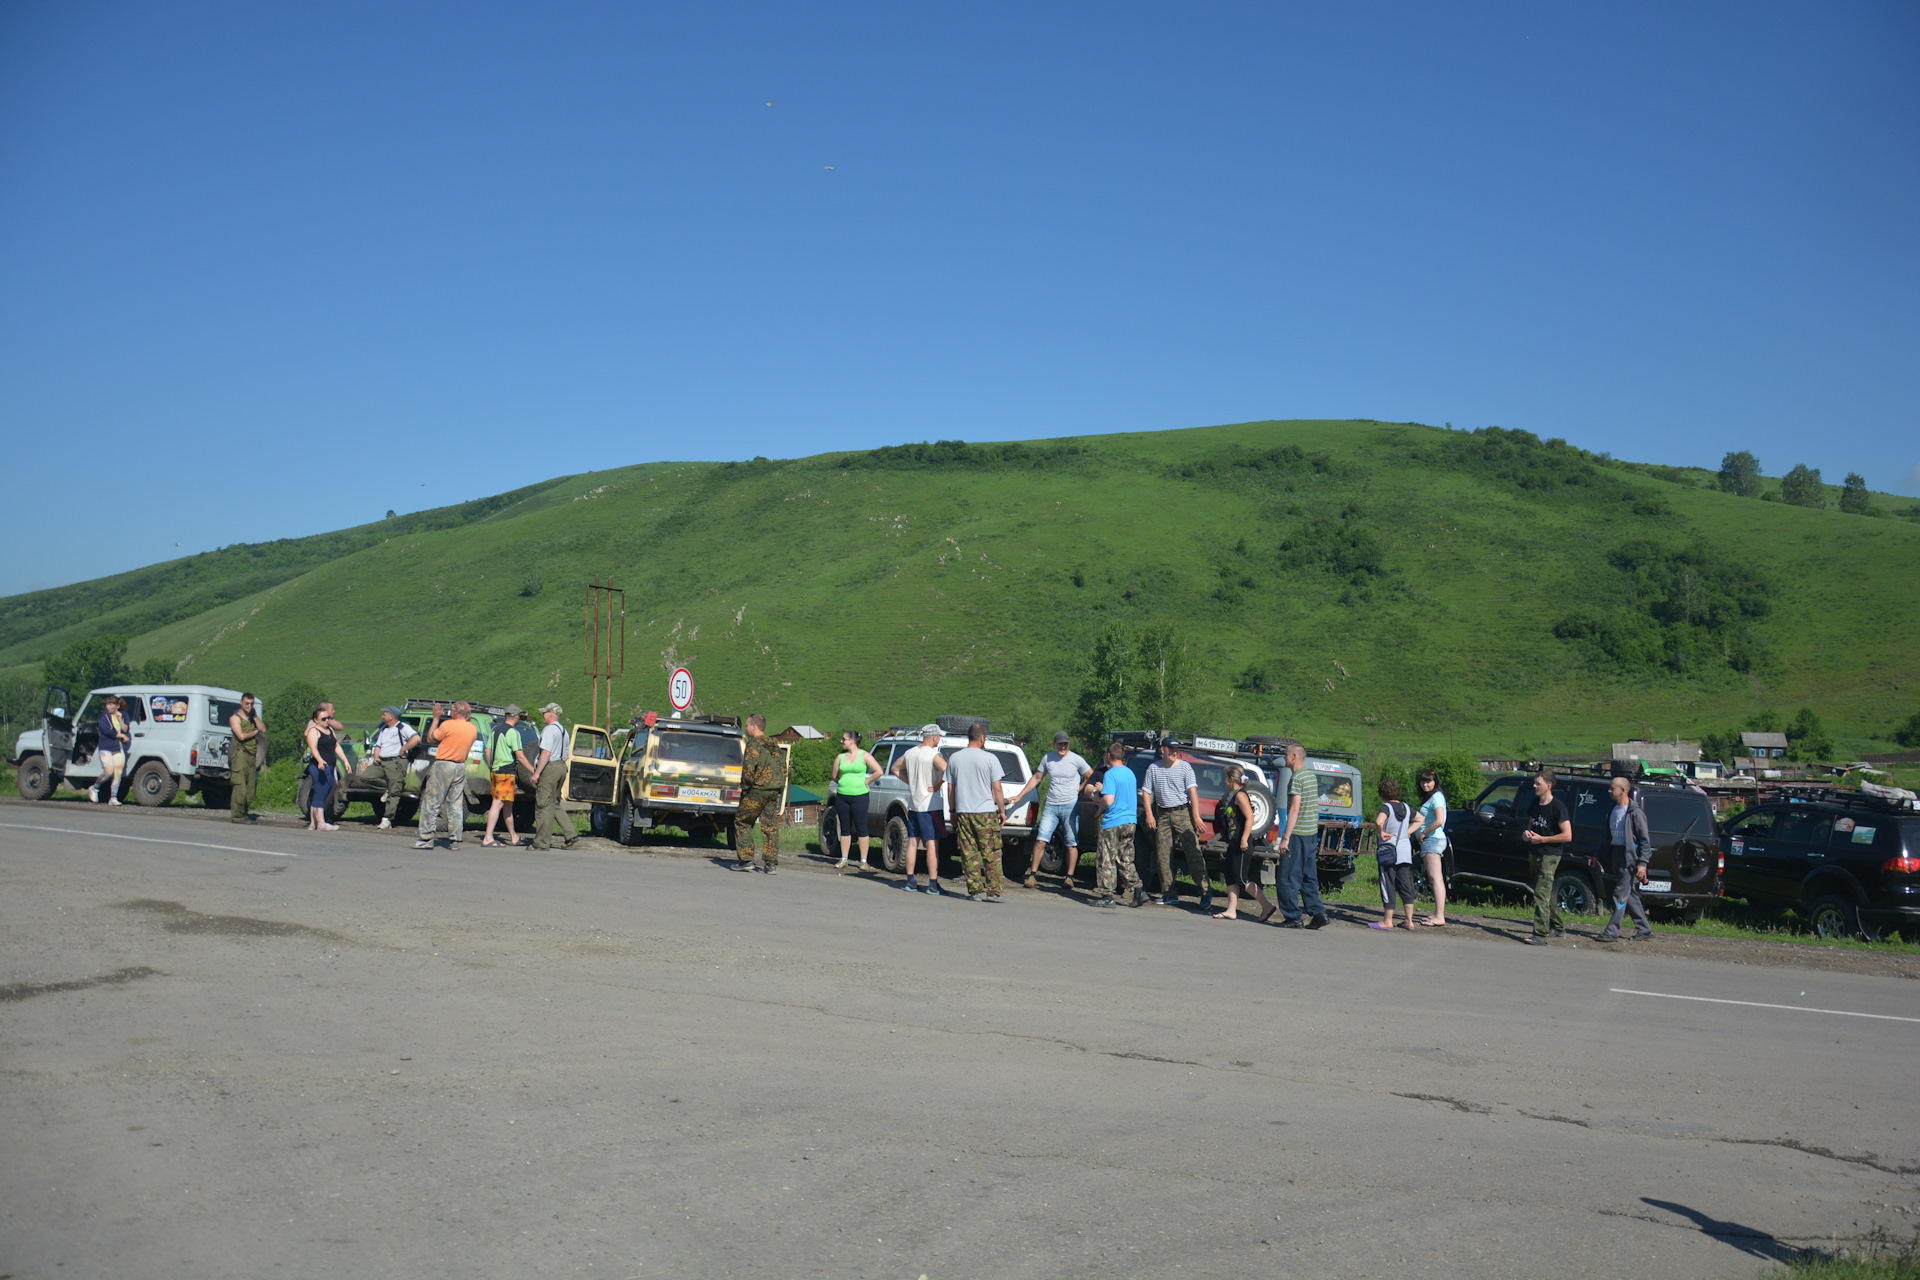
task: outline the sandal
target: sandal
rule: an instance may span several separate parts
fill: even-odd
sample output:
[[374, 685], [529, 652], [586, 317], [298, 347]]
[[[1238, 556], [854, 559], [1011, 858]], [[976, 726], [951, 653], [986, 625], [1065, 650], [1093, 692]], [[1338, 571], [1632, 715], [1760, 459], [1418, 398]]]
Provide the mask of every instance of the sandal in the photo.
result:
[[1449, 923], [1443, 919], [1435, 919], [1431, 917], [1421, 922], [1422, 926], [1427, 927], [1445, 927]]
[[1392, 930], [1395, 926], [1381, 921], [1371, 922], [1366, 927], [1375, 930]]
[[1268, 922], [1278, 909], [1277, 904], [1269, 904], [1264, 911], [1258, 918], [1258, 923], [1264, 924]]
[[480, 847], [501, 847], [501, 842], [483, 839], [480, 843]]

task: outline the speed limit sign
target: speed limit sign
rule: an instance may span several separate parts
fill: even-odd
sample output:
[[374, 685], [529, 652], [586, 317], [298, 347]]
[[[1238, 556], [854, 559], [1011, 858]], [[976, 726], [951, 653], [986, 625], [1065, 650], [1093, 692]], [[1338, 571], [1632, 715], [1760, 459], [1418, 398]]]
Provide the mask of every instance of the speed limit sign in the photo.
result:
[[693, 700], [693, 679], [689, 670], [683, 667], [674, 670], [670, 678], [668, 691], [671, 704], [676, 711], [684, 711], [689, 708]]

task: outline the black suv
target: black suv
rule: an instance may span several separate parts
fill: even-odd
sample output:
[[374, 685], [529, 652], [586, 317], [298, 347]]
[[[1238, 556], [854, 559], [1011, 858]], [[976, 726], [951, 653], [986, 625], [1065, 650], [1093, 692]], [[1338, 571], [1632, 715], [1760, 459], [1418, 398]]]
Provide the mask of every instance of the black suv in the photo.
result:
[[[1721, 896], [1722, 847], [1708, 796], [1683, 784], [1635, 779], [1635, 794], [1646, 815], [1653, 846], [1642, 896], [1648, 907], [1682, 911], [1697, 920], [1708, 902]], [[1446, 822], [1450, 858], [1449, 879], [1473, 880], [1531, 892], [1534, 886], [1528, 875], [1530, 846], [1520, 838], [1534, 799], [1532, 773], [1501, 776], [1483, 791], [1470, 807], [1450, 808]], [[1590, 914], [1613, 909], [1605, 860], [1610, 840], [1607, 817], [1612, 808], [1609, 777], [1598, 773], [1561, 775], [1556, 772], [1554, 791], [1573, 818], [1573, 841], [1565, 846], [1554, 889], [1562, 911]]]
[[1895, 929], [1920, 930], [1920, 812], [1911, 801], [1837, 792], [1787, 790], [1767, 796], [1726, 824], [1723, 841], [1727, 855], [1726, 892], [1757, 905], [1791, 907], [1800, 912], [1818, 937], [1879, 939]]

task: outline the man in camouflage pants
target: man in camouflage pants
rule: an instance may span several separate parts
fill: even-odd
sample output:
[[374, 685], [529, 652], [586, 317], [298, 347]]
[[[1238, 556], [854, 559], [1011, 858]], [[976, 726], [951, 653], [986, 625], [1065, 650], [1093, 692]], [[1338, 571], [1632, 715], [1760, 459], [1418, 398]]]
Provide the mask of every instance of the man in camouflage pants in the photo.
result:
[[742, 766], [742, 792], [734, 823], [734, 842], [741, 871], [753, 871], [753, 833], [757, 822], [761, 829], [763, 870], [772, 875], [777, 869], [779, 834], [779, 813], [787, 781], [787, 756], [765, 734], [765, 716], [757, 713], [746, 719]]
[[997, 902], [1002, 900], [1002, 856], [1001, 831], [1007, 809], [1002, 783], [1004, 769], [996, 755], [984, 749], [985, 725], [975, 724], [969, 728], [968, 746], [952, 756], [947, 771], [949, 811], [956, 816], [957, 838], [962, 855], [968, 893], [974, 901]]

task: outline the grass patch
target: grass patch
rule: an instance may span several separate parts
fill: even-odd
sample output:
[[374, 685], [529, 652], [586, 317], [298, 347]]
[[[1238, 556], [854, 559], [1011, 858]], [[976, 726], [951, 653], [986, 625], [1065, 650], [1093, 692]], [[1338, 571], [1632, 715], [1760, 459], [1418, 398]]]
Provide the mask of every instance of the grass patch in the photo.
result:
[[1920, 1280], [1920, 1231], [1905, 1239], [1895, 1236], [1884, 1227], [1876, 1227], [1864, 1237], [1843, 1243], [1836, 1240], [1826, 1248], [1805, 1250], [1782, 1267], [1761, 1272], [1762, 1280]]

